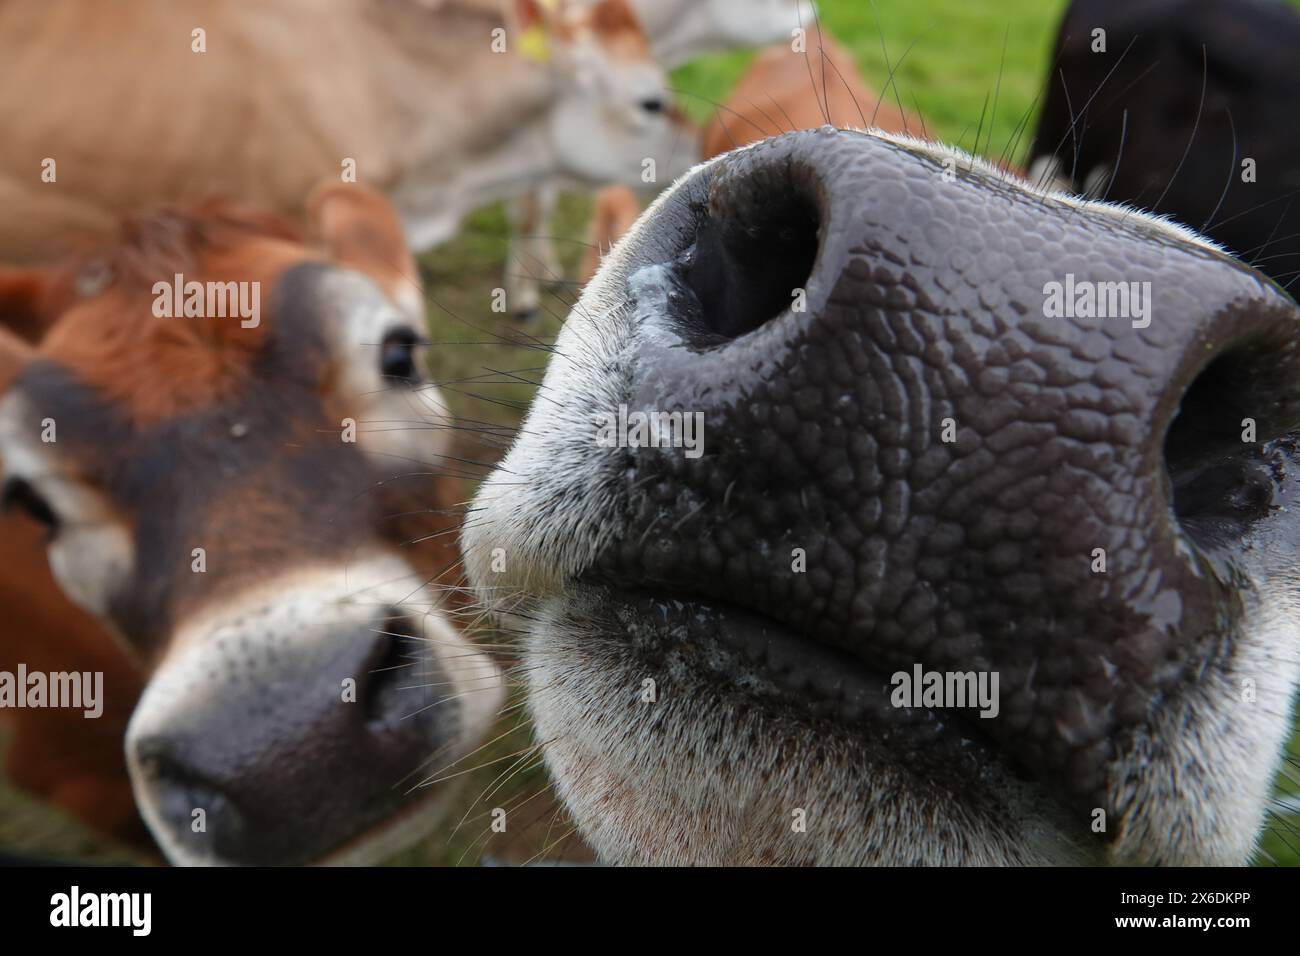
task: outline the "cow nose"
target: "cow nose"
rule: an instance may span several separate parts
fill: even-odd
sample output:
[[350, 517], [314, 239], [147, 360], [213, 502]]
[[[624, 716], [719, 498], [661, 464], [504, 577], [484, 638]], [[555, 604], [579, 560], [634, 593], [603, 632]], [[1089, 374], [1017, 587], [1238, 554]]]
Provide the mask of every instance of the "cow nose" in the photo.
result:
[[623, 414], [699, 416], [701, 455], [673, 440], [629, 442], [618, 453], [626, 523], [618, 540], [592, 562], [592, 576], [741, 607], [854, 656], [879, 675], [923, 665], [927, 671], [988, 671], [1000, 675], [1001, 715], [982, 726], [1027, 768], [1102, 803], [1107, 769], [1130, 735], [1224, 641], [1240, 611], [1228, 544], [1238, 544], [1272, 501], [1277, 444], [1299, 423], [1296, 305], [1268, 280], [1194, 237], [1112, 208], [1082, 207], [1028, 192], [963, 159], [870, 135], [825, 129], [784, 136], [735, 152], [702, 169], [657, 207], [605, 278], [622, 282], [636, 334]]
[[212, 706], [187, 707], [173, 724], [130, 743], [139, 776], [136, 786], [161, 822], [161, 840], [179, 845], [166, 847], [173, 858], [253, 865], [297, 864], [318, 861], [402, 808], [418, 778], [411, 778], [436, 751], [455, 723], [445, 675], [440, 675], [403, 611], [387, 607], [365, 626], [321, 635], [298, 657], [270, 652], [261, 659], [232, 665], [230, 674], [214, 675]]

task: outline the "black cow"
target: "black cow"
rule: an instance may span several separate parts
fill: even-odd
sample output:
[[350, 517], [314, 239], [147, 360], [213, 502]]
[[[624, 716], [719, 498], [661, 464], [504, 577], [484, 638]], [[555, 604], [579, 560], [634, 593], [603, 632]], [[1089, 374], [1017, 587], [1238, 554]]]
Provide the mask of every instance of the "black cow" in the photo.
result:
[[[1055, 177], [1073, 191], [1132, 204], [1168, 216], [1203, 232], [1286, 287], [1300, 275], [1300, 99], [1300, 12], [1278, 0], [1075, 0], [1062, 20], [1041, 116], [1030, 154], [1031, 178]], [[1098, 49], [1097, 29], [1105, 30], [1105, 52]]]

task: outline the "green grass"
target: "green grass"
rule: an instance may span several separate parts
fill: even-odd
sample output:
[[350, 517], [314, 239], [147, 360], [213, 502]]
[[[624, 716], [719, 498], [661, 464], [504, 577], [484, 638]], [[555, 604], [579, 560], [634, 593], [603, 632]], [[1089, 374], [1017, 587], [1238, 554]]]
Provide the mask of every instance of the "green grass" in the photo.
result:
[[[854, 54], [869, 85], [893, 98], [895, 87], [885, 89], [892, 63], [901, 104], [925, 118], [927, 133], [996, 160], [1019, 140], [1011, 160], [1022, 159], [1036, 116], [1034, 104], [1045, 79], [1051, 44], [1065, 0], [879, 0], [823, 0], [822, 25]], [[469, 421], [514, 426], [535, 389], [524, 380], [538, 381], [547, 354], [537, 344], [552, 342], [577, 294], [572, 282], [546, 294], [541, 317], [525, 330], [490, 308], [492, 290], [500, 285], [505, 256], [506, 221], [499, 204], [472, 215], [458, 238], [419, 259], [428, 291], [431, 362], [454, 411]], [[440, 834], [397, 856], [396, 864], [472, 862], [482, 849], [515, 862], [529, 859], [569, 829], [550, 803], [541, 769], [531, 762], [485, 802], [479, 799], [528, 743], [524, 728], [490, 747], [482, 770], [468, 776], [453, 823], [469, 815], [454, 835]], [[0, 846], [69, 856], [113, 858], [115, 854], [57, 815], [0, 788]], [[751, 54], [738, 53], [705, 58], [675, 72], [671, 81], [681, 104], [702, 122], [748, 64]], [[565, 197], [553, 229], [568, 276], [573, 276], [584, 248], [589, 199], [579, 195]], [[1300, 865], [1300, 839], [1275, 822], [1263, 850], [1281, 864]], [[525, 821], [504, 836], [490, 833], [486, 815], [492, 806], [521, 807], [510, 819]], [[487, 461], [499, 451], [467, 431], [462, 444], [464, 456]], [[1279, 782], [1279, 792], [1300, 793], [1298, 785]], [[857, 116], [834, 118], [855, 126]], [[1300, 735], [1290, 749], [1300, 754]]]

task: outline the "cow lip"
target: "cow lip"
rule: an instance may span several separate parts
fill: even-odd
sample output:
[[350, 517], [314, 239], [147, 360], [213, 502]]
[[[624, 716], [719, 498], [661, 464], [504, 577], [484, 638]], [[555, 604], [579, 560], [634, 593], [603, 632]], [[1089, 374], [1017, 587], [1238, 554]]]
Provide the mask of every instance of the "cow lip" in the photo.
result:
[[446, 790], [434, 787], [429, 792], [409, 799], [389, 813], [363, 830], [354, 834], [335, 847], [325, 851], [309, 865], [322, 866], [351, 865], [354, 855], [365, 852], [369, 845], [390, 835], [403, 825], [416, 819], [446, 794]]
[[733, 695], [788, 714], [801, 723], [827, 721], [881, 745], [906, 762], [948, 773], [962, 765], [977, 773], [980, 763], [991, 761], [1025, 779], [1031, 779], [990, 735], [975, 712], [892, 705], [890, 672], [874, 670], [855, 657], [750, 609], [682, 591], [642, 590], [599, 584], [596, 602], [630, 652], [653, 669], [660, 668], [667, 674], [687, 670], [693, 679], [708, 681], [719, 695]]

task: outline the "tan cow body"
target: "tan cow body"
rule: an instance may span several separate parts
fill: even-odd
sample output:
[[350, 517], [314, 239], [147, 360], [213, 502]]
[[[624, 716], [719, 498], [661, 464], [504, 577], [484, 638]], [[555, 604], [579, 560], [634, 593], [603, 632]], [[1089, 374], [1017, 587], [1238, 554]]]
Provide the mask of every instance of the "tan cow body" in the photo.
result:
[[669, 116], [641, 109], [645, 101], [666, 96], [662, 77], [624, 0], [606, 0], [590, 10], [518, 0], [518, 17], [508, 20], [482, 0], [281, 0], [273, 4], [196, 0], [185, 5], [152, 0], [123, 4], [86, 0], [0, 6], [0, 115], [23, 118], [5, 125], [6, 148], [0, 155], [0, 262], [54, 259], [80, 237], [104, 238], [120, 216], [151, 207], [227, 196], [296, 217], [316, 182], [355, 171], [355, 179], [384, 191], [394, 200], [417, 249], [447, 239], [467, 210], [559, 177], [592, 184], [639, 181], [643, 156], [669, 167], [676, 134]]

